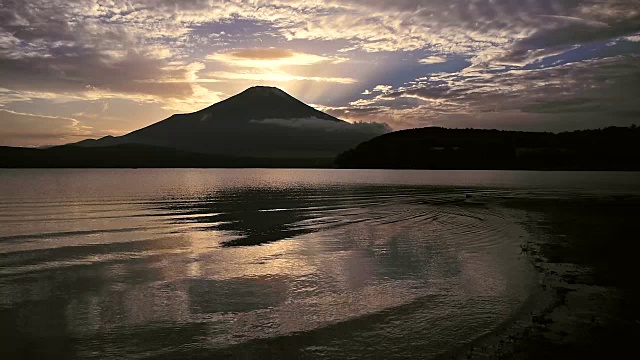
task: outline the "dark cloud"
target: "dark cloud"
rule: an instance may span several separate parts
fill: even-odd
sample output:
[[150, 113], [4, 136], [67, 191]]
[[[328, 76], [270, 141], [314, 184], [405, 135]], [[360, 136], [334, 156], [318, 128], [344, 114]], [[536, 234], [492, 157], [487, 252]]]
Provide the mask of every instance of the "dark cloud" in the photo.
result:
[[[403, 127], [408, 122], [418, 124], [445, 124], [448, 118], [476, 124], [478, 118], [497, 127], [510, 117], [515, 121], [520, 118], [530, 121], [539, 115], [542, 124], [549, 125], [555, 119], [566, 124], [567, 128], [600, 126], [604, 123], [627, 125], [638, 121], [640, 106], [636, 98], [640, 90], [640, 56], [631, 55], [575, 62], [548, 68], [490, 72], [480, 69], [461, 74], [439, 73], [431, 76], [412, 88], [393, 90], [372, 99], [369, 106], [384, 106], [393, 128]], [[424, 101], [407, 107], [406, 97]], [[379, 117], [375, 114], [355, 114], [354, 118]], [[528, 129], [537, 128], [528, 122]], [[351, 109], [342, 109], [345, 113]], [[555, 128], [561, 127], [554, 123]]]
[[538, 27], [546, 21], [537, 17], [544, 15], [573, 15], [581, 5], [588, 1], [582, 0], [529, 0], [525, 2], [509, 0], [460, 0], [456, 1], [444, 0], [403, 0], [390, 2], [382, 0], [344, 0], [350, 3], [356, 2], [364, 6], [373, 7], [384, 10], [396, 10], [411, 13], [418, 17], [413, 21], [426, 20], [435, 24], [452, 25], [470, 30], [503, 30], [528, 27]]
[[437, 45], [445, 48], [449, 46], [455, 51], [474, 53], [490, 50], [488, 54], [481, 57], [475, 61], [488, 61], [499, 64], [522, 66], [543, 58], [563, 53], [579, 45], [599, 41], [603, 41], [640, 32], [640, 8], [637, 0], [618, 0], [604, 1], [582, 0], [533, 0], [523, 1], [501, 0], [463, 0], [452, 2], [448, 0], [404, 0], [391, 2], [379, 0], [344, 0], [350, 4], [354, 3], [384, 12], [400, 12], [406, 16], [406, 20], [399, 24], [399, 28], [411, 28], [416, 26], [445, 38], [432, 39], [436, 44], [444, 40], [449, 44]]
[[542, 100], [530, 105], [523, 106], [522, 110], [525, 112], [538, 113], [547, 113], [551, 114], [568, 113], [602, 111], [602, 105], [599, 101], [589, 98], [582, 98], [578, 97], [576, 98], [572, 98], [561, 100]]
[[577, 45], [598, 41], [611, 39], [640, 32], [640, 15], [612, 22], [610, 24], [597, 21], [589, 21], [567, 17], [543, 17], [551, 21], [553, 25], [548, 25], [529, 36], [517, 42], [508, 48], [508, 52], [495, 60], [496, 62], [517, 65], [525, 65], [536, 60], [546, 57], [563, 53], [573, 48]]
[[106, 97], [113, 93], [118, 93], [124, 96], [186, 99], [193, 95], [193, 88], [188, 79], [191, 70], [186, 65], [169, 67], [166, 61], [152, 52], [157, 49], [142, 46], [138, 48], [131, 36], [121, 25], [99, 24], [89, 21], [83, 22], [70, 16], [70, 10], [76, 2], [67, 3], [3, 0], [0, 12], [0, 33], [10, 34], [17, 41], [0, 49], [0, 87], [15, 90], [57, 93], [73, 96], [90, 92], [102, 92]]
[[[31, 57], [16, 59], [0, 58], [0, 87], [17, 90], [33, 90], [63, 94], [74, 94], [97, 91], [120, 93], [134, 95], [147, 95], [163, 97], [187, 98], [193, 94], [192, 87], [186, 80], [187, 68], [171, 69], [163, 68], [166, 64], [160, 60], [148, 58], [134, 53], [130, 53], [119, 59], [114, 59], [98, 54], [84, 54], [68, 54], [46, 57]], [[164, 79], [185, 79], [184, 83], [158, 83]]]

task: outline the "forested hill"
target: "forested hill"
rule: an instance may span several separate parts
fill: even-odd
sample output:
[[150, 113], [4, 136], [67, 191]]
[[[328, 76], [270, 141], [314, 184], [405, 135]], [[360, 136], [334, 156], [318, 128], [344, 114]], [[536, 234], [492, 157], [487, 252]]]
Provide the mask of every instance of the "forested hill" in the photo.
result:
[[496, 130], [462, 129], [451, 129], [432, 127], [398, 131], [377, 137], [339, 155], [336, 160], [337, 166], [343, 168], [432, 169], [528, 169], [551, 170], [640, 170], [640, 130], [635, 126], [627, 128], [620, 127], [559, 133], [502, 131]]

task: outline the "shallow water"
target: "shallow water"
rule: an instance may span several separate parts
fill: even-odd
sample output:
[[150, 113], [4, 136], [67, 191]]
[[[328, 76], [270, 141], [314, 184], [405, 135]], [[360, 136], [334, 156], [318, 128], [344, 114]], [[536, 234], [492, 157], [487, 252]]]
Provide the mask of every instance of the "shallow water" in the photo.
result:
[[495, 199], [518, 197], [554, 197], [574, 194], [606, 196], [637, 190], [640, 178], [636, 173], [560, 173], [489, 171], [248, 170], [0, 170], [0, 347], [15, 356], [36, 357], [42, 354], [67, 358], [288, 357], [410, 356], [435, 357], [489, 332], [518, 313], [530, 295], [536, 277], [519, 249], [526, 234], [518, 221], [522, 214], [498, 206]]

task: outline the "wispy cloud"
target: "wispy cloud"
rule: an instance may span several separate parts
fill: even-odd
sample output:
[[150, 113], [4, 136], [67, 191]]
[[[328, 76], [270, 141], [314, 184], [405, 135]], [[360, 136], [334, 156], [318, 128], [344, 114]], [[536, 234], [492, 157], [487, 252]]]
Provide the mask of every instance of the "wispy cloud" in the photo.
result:
[[37, 146], [46, 144], [53, 145], [73, 141], [77, 141], [79, 137], [84, 137], [93, 135], [92, 128], [83, 125], [79, 120], [68, 117], [49, 116], [26, 113], [22, 113], [9, 110], [0, 109], [0, 143], [7, 145], [18, 145]]
[[342, 84], [353, 84], [357, 80], [350, 78], [326, 77], [308, 76], [294, 75], [281, 71], [275, 71], [265, 70], [267, 71], [253, 72], [240, 71], [234, 72], [213, 72], [208, 74], [211, 78], [222, 80], [246, 80], [262, 82], [269, 82], [278, 83], [296, 81], [305, 81], [324, 82]]
[[336, 57], [329, 57], [293, 51], [292, 49], [273, 48], [250, 48], [218, 53], [207, 56], [207, 59], [222, 62], [229, 65], [253, 68], [280, 68], [286, 66], [306, 66], [321, 63], [338, 63], [346, 61], [347, 59]]

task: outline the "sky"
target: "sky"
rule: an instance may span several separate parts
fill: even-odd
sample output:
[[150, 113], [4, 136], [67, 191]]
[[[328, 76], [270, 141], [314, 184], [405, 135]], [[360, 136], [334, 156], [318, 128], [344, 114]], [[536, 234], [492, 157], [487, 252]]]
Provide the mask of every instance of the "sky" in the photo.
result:
[[273, 0], [235, 1], [197, 0], [0, 0], [0, 146], [39, 146], [60, 144], [109, 135], [122, 135], [179, 113], [195, 112], [255, 85], [276, 86], [301, 100], [348, 122], [384, 122], [393, 130], [429, 126], [491, 128], [514, 130], [556, 131], [640, 124], [640, 0]]

